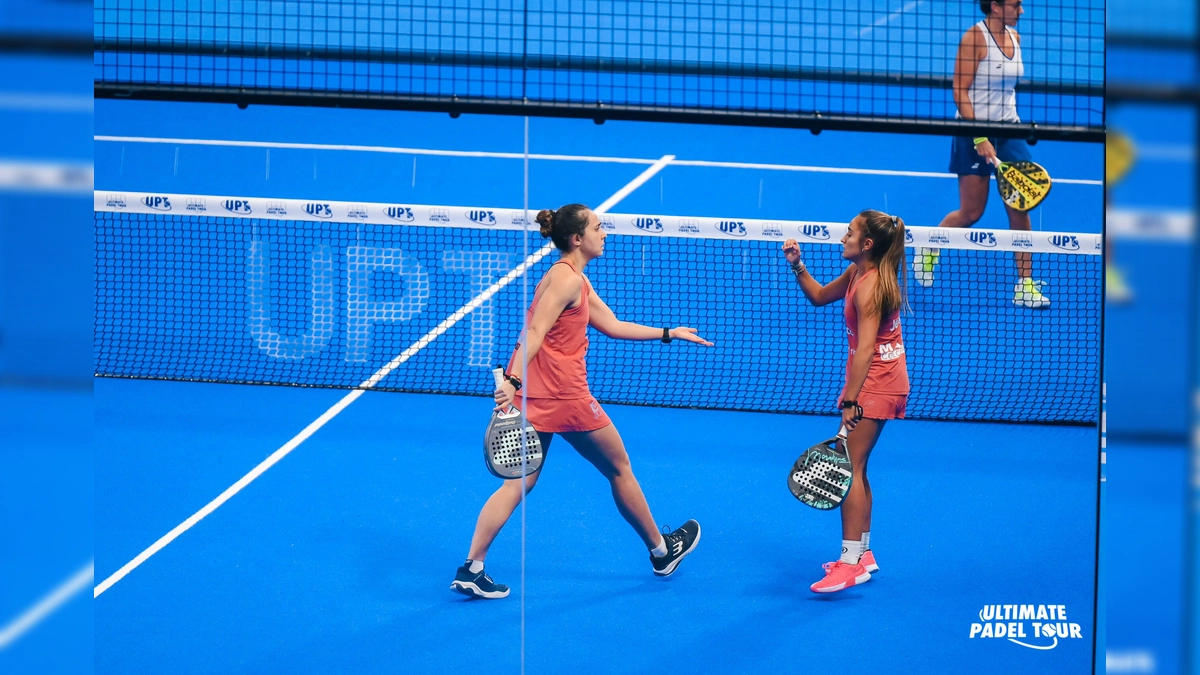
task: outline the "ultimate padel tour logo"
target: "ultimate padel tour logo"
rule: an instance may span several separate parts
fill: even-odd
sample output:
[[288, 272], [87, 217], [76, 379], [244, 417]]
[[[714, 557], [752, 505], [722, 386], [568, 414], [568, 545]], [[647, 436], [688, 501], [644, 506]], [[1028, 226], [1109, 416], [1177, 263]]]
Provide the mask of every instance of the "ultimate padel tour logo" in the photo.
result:
[[1064, 250], [1079, 250], [1080, 246], [1077, 237], [1073, 235], [1053, 235], [1049, 237], [1049, 242], [1053, 245]]
[[663, 231], [663, 224], [659, 218], [649, 217], [632, 218], [632, 224], [638, 229], [646, 232], [659, 233]]
[[313, 217], [325, 219], [332, 218], [332, 210], [330, 205], [326, 203], [307, 203], [304, 207], [304, 212]]
[[929, 232], [928, 237], [928, 243], [935, 244], [947, 245], [950, 243], [949, 234], [946, 230], [934, 229]]
[[746, 235], [746, 229], [743, 221], [722, 220], [716, 224], [716, 229], [724, 234], [732, 236], [737, 236], [741, 237]]
[[806, 224], [799, 227], [801, 235], [809, 239], [816, 240], [829, 240], [831, 235], [827, 226], [823, 225]]
[[978, 612], [979, 622], [970, 624], [969, 639], [995, 638], [1004, 639], [1024, 647], [1039, 650], [1050, 650], [1058, 646], [1060, 640], [1083, 639], [1081, 625], [1069, 621], [1065, 605], [986, 605]]
[[237, 214], [248, 214], [252, 213], [252, 208], [248, 200], [236, 199], [228, 199], [221, 202], [221, 205], [226, 211]]
[[967, 236], [968, 240], [975, 245], [985, 247], [995, 247], [997, 243], [994, 233], [987, 231], [970, 231]]
[[496, 225], [497, 221], [492, 210], [470, 210], [465, 214], [469, 220], [477, 224], [491, 226]]
[[392, 219], [401, 222], [413, 222], [415, 218], [411, 207], [394, 206], [385, 208], [385, 214]]
[[172, 211], [172, 206], [168, 197], [162, 196], [146, 196], [141, 200], [143, 204], [152, 209], [162, 211]]

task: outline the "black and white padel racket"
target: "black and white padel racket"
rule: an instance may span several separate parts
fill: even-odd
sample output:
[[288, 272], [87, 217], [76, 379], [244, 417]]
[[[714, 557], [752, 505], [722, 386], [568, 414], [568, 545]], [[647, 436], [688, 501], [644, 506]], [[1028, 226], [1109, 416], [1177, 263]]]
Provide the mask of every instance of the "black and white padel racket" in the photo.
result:
[[788, 476], [788, 490], [804, 504], [820, 510], [830, 510], [838, 508], [850, 490], [853, 476], [846, 446], [847, 429], [843, 426], [835, 437], [817, 444], [804, 451], [794, 464]]
[[[540, 469], [543, 461], [543, 451], [538, 434], [532, 426], [528, 425], [522, 412], [513, 406], [509, 406], [508, 410], [498, 411], [493, 414], [485, 433], [484, 446], [485, 463], [489, 471], [498, 478], [511, 479], [534, 473]], [[495, 368], [493, 372], [497, 390], [504, 381], [503, 368]]]

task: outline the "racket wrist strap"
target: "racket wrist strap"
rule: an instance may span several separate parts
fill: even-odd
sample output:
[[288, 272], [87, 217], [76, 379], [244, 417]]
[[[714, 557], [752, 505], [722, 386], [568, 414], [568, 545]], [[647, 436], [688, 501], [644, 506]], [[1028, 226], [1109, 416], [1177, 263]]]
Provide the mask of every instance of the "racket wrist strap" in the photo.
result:
[[974, 145], [977, 146], [985, 142], [987, 142], [990, 140], [986, 137], [975, 137], [973, 140]]
[[861, 420], [863, 416], [863, 410], [856, 400], [849, 400], [847, 399], [842, 401], [841, 406], [842, 409], [853, 409], [854, 411], [856, 420]]
[[664, 344], [670, 343], [673, 339], [670, 335], [670, 329], [667, 327], [663, 327], [663, 334], [661, 340]]

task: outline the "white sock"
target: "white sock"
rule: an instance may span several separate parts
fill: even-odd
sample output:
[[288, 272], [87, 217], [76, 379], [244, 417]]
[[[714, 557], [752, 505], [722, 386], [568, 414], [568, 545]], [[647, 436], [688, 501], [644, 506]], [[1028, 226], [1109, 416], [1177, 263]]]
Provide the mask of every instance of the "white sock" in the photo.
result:
[[468, 559], [467, 562], [469, 565], [469, 571], [473, 574], [477, 574], [484, 569], [484, 562], [475, 560]]
[[865, 530], [862, 534], [860, 552], [860, 556], [870, 549], [869, 541], [870, 537], [870, 532]]
[[668, 550], [666, 545], [665, 538], [662, 538], [660, 534], [660, 544], [651, 550], [651, 555], [654, 557], [661, 557], [666, 555]]
[[842, 540], [842, 552], [839, 560], [844, 563], [855, 564], [859, 562], [860, 555], [859, 551], [860, 545], [860, 541], [852, 540]]

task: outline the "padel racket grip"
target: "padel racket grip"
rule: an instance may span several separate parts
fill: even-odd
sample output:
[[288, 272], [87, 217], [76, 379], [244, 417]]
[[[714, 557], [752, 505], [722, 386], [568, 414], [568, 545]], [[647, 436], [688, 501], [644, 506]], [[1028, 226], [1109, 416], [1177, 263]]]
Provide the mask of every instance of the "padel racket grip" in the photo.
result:
[[504, 376], [504, 372], [503, 368], [498, 367], [492, 370], [494, 377], [497, 391], [505, 381]]
[[838, 432], [836, 437], [844, 441], [848, 438], [848, 430], [844, 424], [840, 428], [839, 432]]

